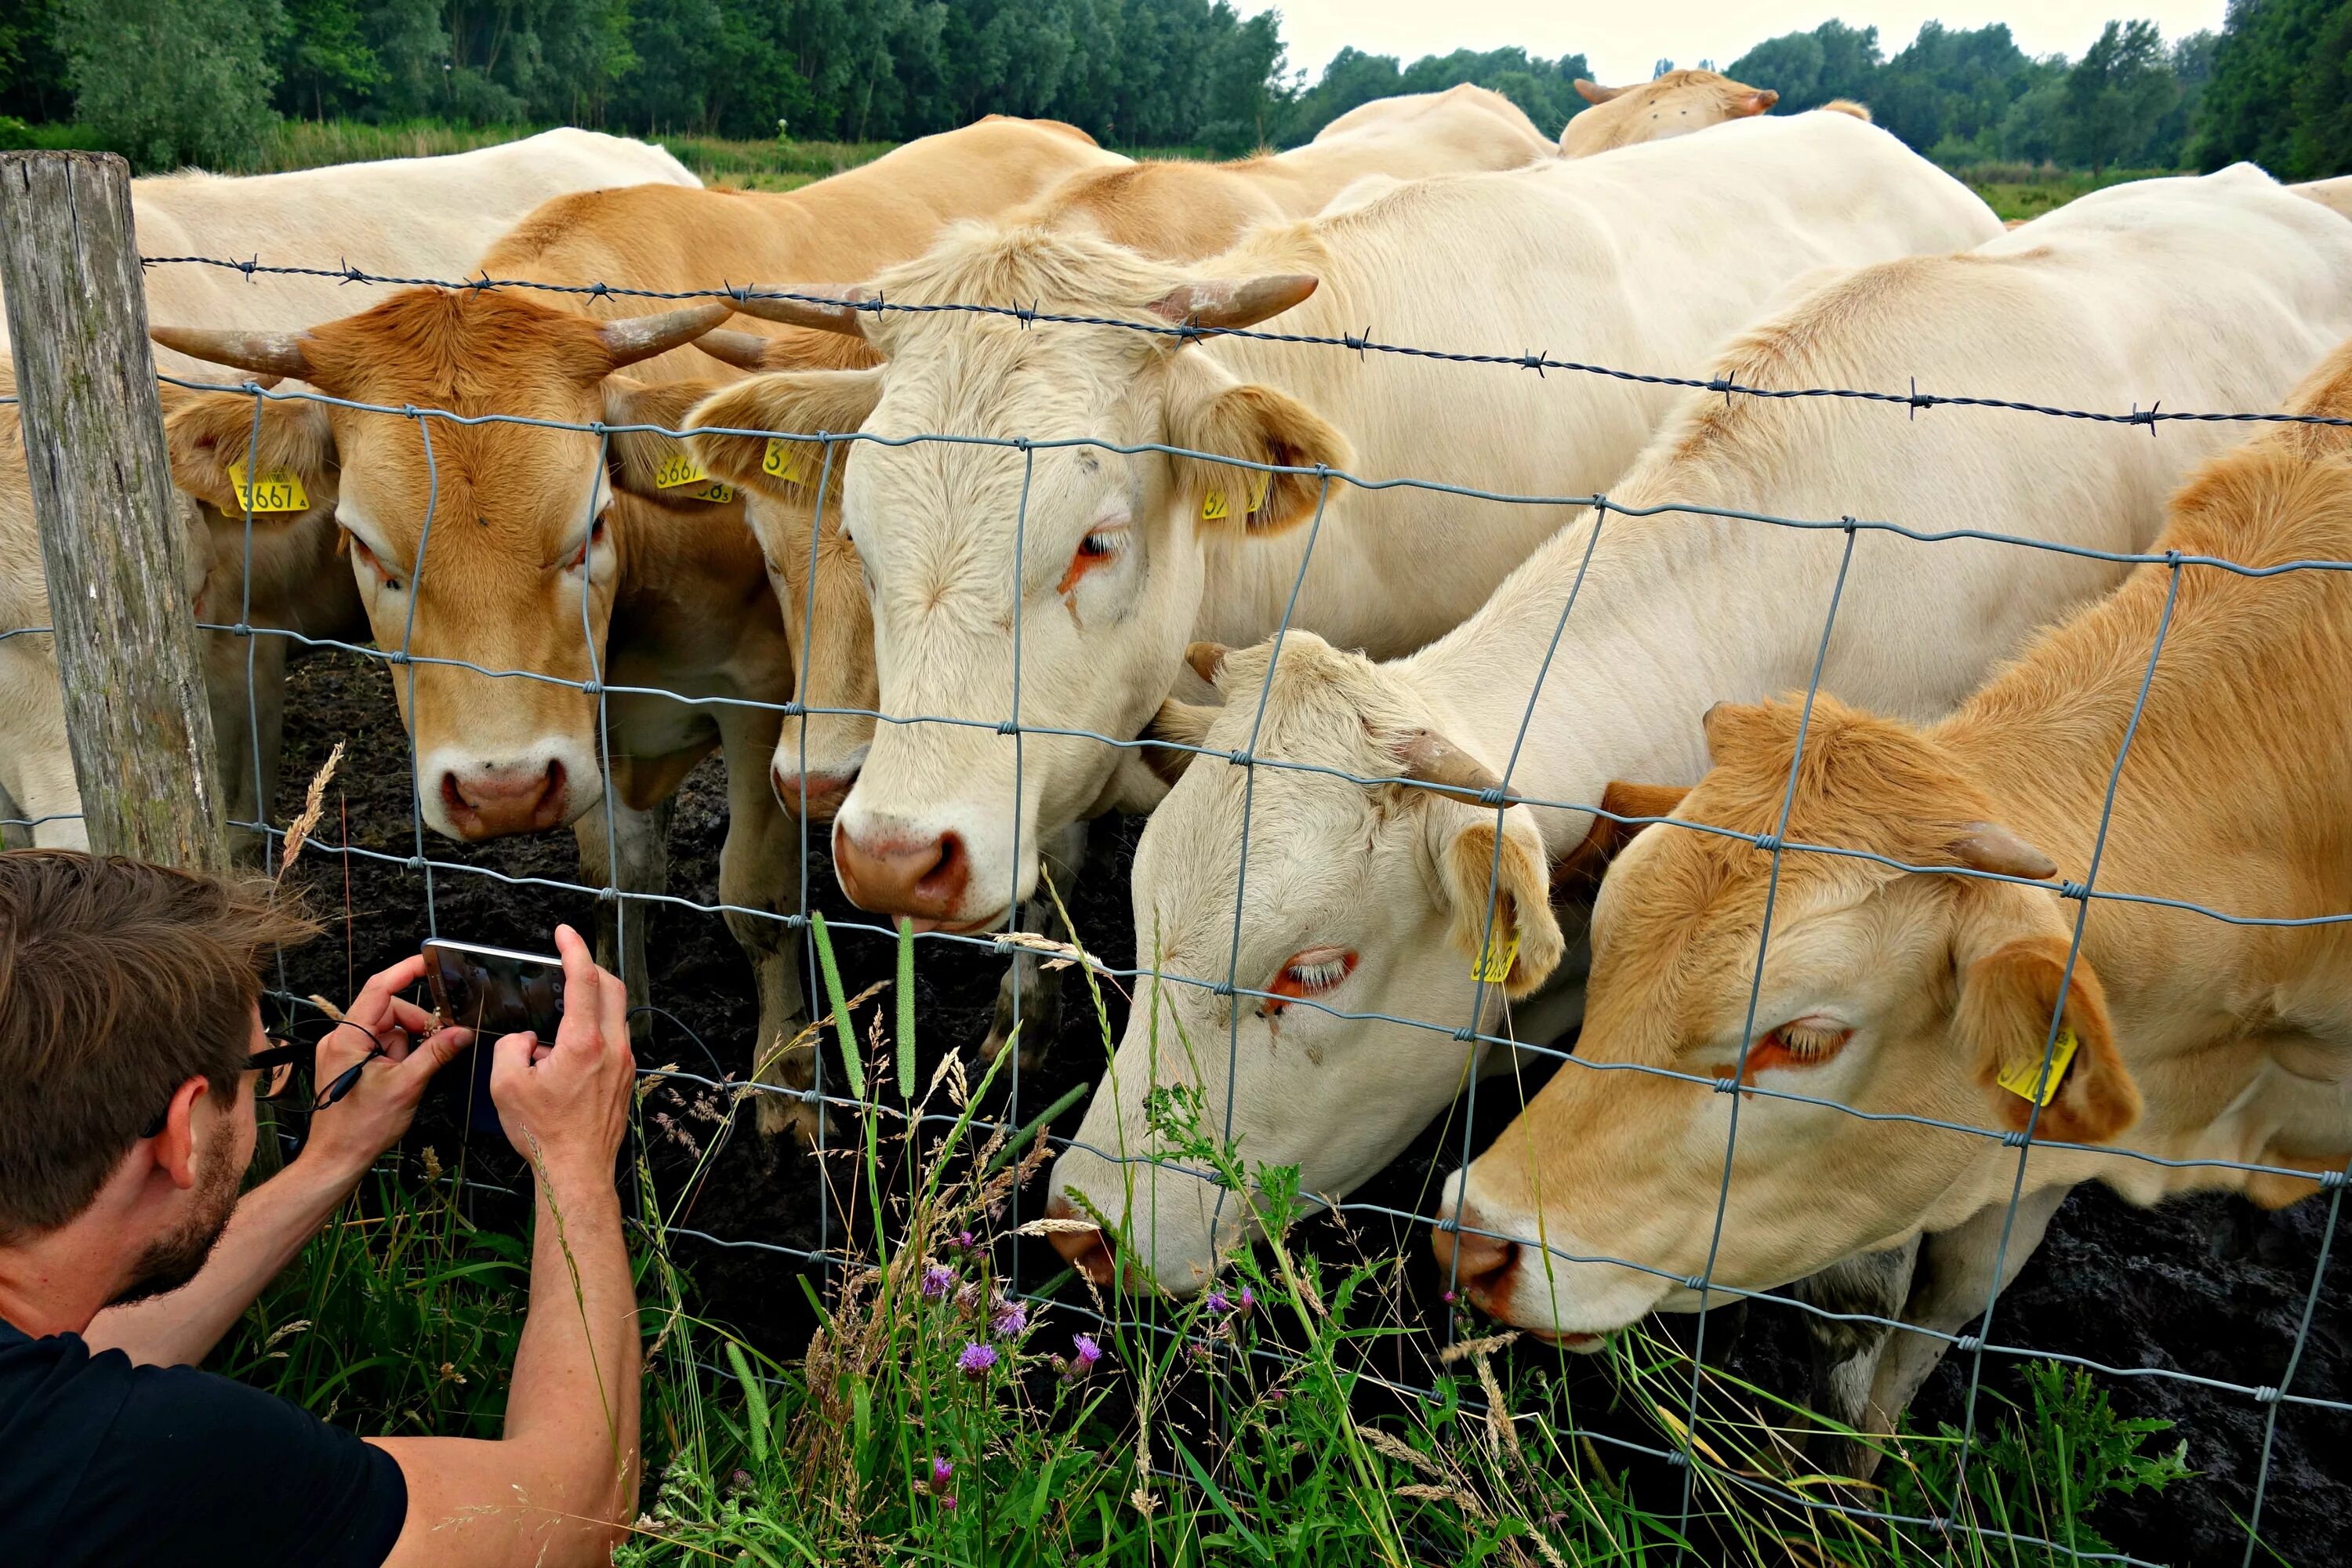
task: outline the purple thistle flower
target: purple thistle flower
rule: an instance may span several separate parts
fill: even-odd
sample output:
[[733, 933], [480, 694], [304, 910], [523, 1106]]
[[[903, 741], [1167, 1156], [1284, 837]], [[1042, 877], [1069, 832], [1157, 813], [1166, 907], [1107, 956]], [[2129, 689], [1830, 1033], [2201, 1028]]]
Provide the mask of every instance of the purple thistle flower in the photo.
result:
[[937, 1300], [944, 1298], [956, 1280], [955, 1271], [942, 1265], [934, 1264], [926, 1268], [920, 1279], [919, 1288], [921, 1297], [928, 1300]]
[[1236, 1316], [1246, 1316], [1252, 1311], [1256, 1303], [1256, 1300], [1250, 1287], [1245, 1282], [1242, 1288], [1235, 1304]]
[[931, 1471], [928, 1485], [929, 1489], [934, 1495], [950, 1499], [949, 1488], [954, 1467], [951, 1461], [944, 1458], [934, 1457], [931, 1462]]
[[1009, 1339], [1015, 1338], [1023, 1332], [1027, 1323], [1025, 1309], [1018, 1304], [999, 1301], [991, 1324], [992, 1332], [1000, 1338]]
[[940, 1507], [944, 1510], [952, 1510], [957, 1505], [957, 1499], [952, 1494], [941, 1496], [939, 1500]]
[[968, 1253], [975, 1249], [975, 1240], [972, 1232], [966, 1230], [961, 1232], [945, 1245], [955, 1249]]
[[1076, 1382], [1088, 1375], [1101, 1357], [1101, 1351], [1098, 1343], [1092, 1336], [1081, 1333], [1074, 1336], [1075, 1353], [1067, 1364], [1065, 1374], [1068, 1381]]
[[985, 1377], [997, 1363], [998, 1355], [994, 1348], [982, 1342], [969, 1342], [959, 1357], [958, 1367], [967, 1377], [976, 1381]]
[[1205, 1310], [1211, 1316], [1222, 1318], [1233, 1310], [1233, 1302], [1220, 1290], [1213, 1290], [1205, 1299]]
[[1457, 1295], [1455, 1291], [1450, 1289], [1443, 1293], [1442, 1300], [1450, 1307], [1457, 1301]]

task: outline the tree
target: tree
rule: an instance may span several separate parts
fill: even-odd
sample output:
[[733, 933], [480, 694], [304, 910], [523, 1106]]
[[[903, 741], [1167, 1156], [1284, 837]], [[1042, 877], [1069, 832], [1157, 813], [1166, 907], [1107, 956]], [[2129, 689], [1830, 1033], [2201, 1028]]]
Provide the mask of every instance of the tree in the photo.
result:
[[57, 12], [57, 39], [75, 96], [77, 120], [144, 171], [184, 165], [232, 166], [250, 157], [275, 116], [268, 104], [277, 72], [268, 52], [285, 20], [278, 0], [61, 0]]
[[1854, 28], [1832, 19], [1809, 32], [1784, 35], [1759, 44], [1728, 66], [1725, 74], [1755, 86], [1773, 88], [1780, 92], [1781, 111], [1791, 112], [1817, 107], [1835, 98], [1868, 101], [1873, 98], [1882, 63], [1876, 26]]
[[[2190, 140], [2189, 154], [2198, 166], [2210, 171], [2237, 161], [2252, 161], [2281, 177], [2315, 178], [2352, 170], [2352, 149], [2342, 131], [2347, 26], [2352, 26], [2352, 0], [2231, 0]], [[2313, 116], [2323, 127], [2297, 132], [2305, 115]]]
[[362, 15], [351, 0], [284, 0], [286, 20], [276, 58], [278, 75], [277, 107], [283, 112], [319, 119], [354, 112], [365, 103], [370, 90], [383, 81], [384, 70], [366, 39]]
[[71, 109], [66, 63], [56, 44], [58, 0], [12, 0], [11, 6], [0, 11], [0, 114], [36, 123], [68, 118]]
[[2160, 121], [2178, 99], [2180, 89], [2171, 74], [2156, 25], [2148, 21], [2108, 22], [2098, 38], [2067, 74], [2062, 95], [2061, 143], [2074, 162], [2088, 165], [2095, 175], [2115, 165], [2130, 163], [2145, 154]]

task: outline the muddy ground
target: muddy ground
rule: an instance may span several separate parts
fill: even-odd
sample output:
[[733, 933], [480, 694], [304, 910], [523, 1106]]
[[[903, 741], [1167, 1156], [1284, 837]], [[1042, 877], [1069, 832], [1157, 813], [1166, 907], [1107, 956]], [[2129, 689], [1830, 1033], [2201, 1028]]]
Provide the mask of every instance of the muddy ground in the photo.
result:
[[[2074, 1193], [1993, 1318], [1992, 1342], [2254, 1386], [2283, 1381], [2323, 1243], [2328, 1211], [2315, 1200], [2268, 1224], [2238, 1199], [2202, 1198], [2143, 1214], [2091, 1187]], [[2198, 1479], [2105, 1510], [2095, 1522], [2120, 1548], [2152, 1563], [2238, 1563], [2268, 1412], [2251, 1397], [2158, 1375], [2102, 1378], [2121, 1412], [2172, 1420]], [[414, 852], [407, 761], [382, 666], [350, 656], [319, 653], [296, 662], [278, 823], [299, 811], [302, 789], [337, 739], [351, 743], [317, 836], [399, 857]], [[748, 968], [718, 917], [664, 910], [653, 925], [652, 1001], [667, 1011], [642, 1061], [742, 1075], [754, 1024]], [[333, 928], [327, 938], [287, 960], [290, 990], [345, 996], [352, 981], [407, 952], [424, 933], [424, 878], [399, 867], [313, 851], [297, 871]], [[2352, 1418], [2289, 1405], [2280, 1409], [2261, 1533], [2274, 1560], [2311, 1568], [2352, 1561]], [[714, 1237], [813, 1250], [820, 1245], [819, 1161], [749, 1128], [730, 1130], [683, 1223]], [[703, 1311], [781, 1357], [797, 1354], [812, 1321], [787, 1256], [679, 1239]], [[591, 921], [593, 899], [445, 869], [431, 878], [439, 931], [449, 937], [547, 951], [553, 921]], [[924, 1074], [945, 1047], [971, 1046], [987, 1033], [1000, 966], [988, 952], [931, 942], [921, 950], [917, 979]], [[1089, 946], [1112, 965], [1132, 963], [1126, 868], [1140, 823], [1105, 823], [1072, 914]], [[725, 798], [714, 760], [688, 781], [672, 826], [671, 892], [714, 903]], [[2331, 1259], [2292, 1391], [2333, 1399], [2349, 1395], [2346, 1266]], [[1043, 1067], [1024, 1076], [1017, 1091], [1024, 1119], [1101, 1068], [1103, 1037], [1083, 998], [1074, 998]], [[1802, 1325], [1794, 1310], [1762, 1305], [1751, 1312], [1727, 1359], [1732, 1372], [1792, 1392]], [[519, 877], [577, 879], [568, 834], [470, 847], [426, 836], [426, 855]], [[1356, 1198], [1412, 1211], [1460, 1158], [1459, 1121], [1425, 1137]], [[1356, 1215], [1354, 1247], [1404, 1252], [1407, 1310], [1434, 1326], [1444, 1312], [1424, 1239], [1403, 1226]], [[1970, 1363], [1955, 1356], [1939, 1370], [1913, 1408], [1922, 1428], [1960, 1420]], [[1577, 1370], [1580, 1420], [1650, 1443], [1656, 1431], [1610, 1413], [1610, 1391], [1598, 1371]], [[845, 931], [838, 939], [850, 990], [888, 973], [889, 940]], [[839, 897], [819, 843], [813, 860], [812, 901], [833, 920], [864, 919]], [[1513, 1110], [1492, 1083], [1481, 1096], [1470, 1146], [1484, 1147]], [[2013, 1400], [2024, 1397], [2016, 1360], [1986, 1356], [1983, 1388]], [[1634, 1483], [1671, 1507], [1675, 1479], [1664, 1466], [1636, 1466]], [[1018, 1261], [1024, 1282], [1043, 1281], [1059, 1262], [1034, 1244]], [[675, 1179], [690, 1163], [686, 1152], [656, 1137], [656, 1170]], [[455, 1137], [446, 1112], [421, 1122], [418, 1142]], [[1315, 1221], [1316, 1245], [1345, 1251], [1331, 1222]], [[505, 1153], [476, 1141], [480, 1168], [496, 1172]], [[709, 1137], [709, 1123], [679, 1117], [689, 1136]], [[824, 1237], [841, 1245], [837, 1202]], [[1113, 1038], [1125, 1007], [1114, 995]]]

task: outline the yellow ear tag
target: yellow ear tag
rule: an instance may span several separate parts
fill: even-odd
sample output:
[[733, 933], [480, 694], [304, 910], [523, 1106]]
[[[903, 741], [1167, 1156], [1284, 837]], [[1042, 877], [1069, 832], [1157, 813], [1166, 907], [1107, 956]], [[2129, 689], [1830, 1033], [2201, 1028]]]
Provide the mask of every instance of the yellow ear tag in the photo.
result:
[[733, 489], [723, 482], [712, 480], [704, 467], [689, 453], [680, 450], [665, 457], [656, 464], [655, 473], [656, 488], [667, 490], [689, 486], [698, 487], [675, 499], [718, 503], [731, 501], [735, 495]]
[[[1201, 516], [1203, 521], [1222, 521], [1229, 516], [1229, 502], [1223, 489], [1209, 490], [1203, 497]], [[1273, 477], [1271, 473], [1262, 471], [1252, 474], [1248, 512], [1254, 514], [1264, 505]]]
[[[1520, 947], [1519, 936], [1514, 924], [1509, 930], [1490, 931], [1479, 960], [1471, 967], [1474, 979], [1491, 984], [1499, 984], [1505, 981], [1511, 972]], [[1497, 936], [1503, 937], [1498, 951]]]
[[237, 460], [226, 468], [240, 510], [256, 513], [302, 512], [310, 510], [310, 503], [298, 474], [289, 468], [280, 467], [264, 470], [257, 483], [247, 486], [246, 464]]
[[802, 482], [803, 478], [803, 459], [796, 444], [771, 437], [766, 442], [761, 468], [764, 474], [793, 483]]
[[2036, 1094], [2035, 1078], [2042, 1066], [2039, 1058], [2022, 1061], [2000, 1072], [1996, 1080], [2000, 1086], [2044, 1108], [2051, 1103], [2077, 1048], [2077, 1037], [2072, 1029], [2062, 1025], [2057, 1033], [2051, 1057], [2049, 1072]]

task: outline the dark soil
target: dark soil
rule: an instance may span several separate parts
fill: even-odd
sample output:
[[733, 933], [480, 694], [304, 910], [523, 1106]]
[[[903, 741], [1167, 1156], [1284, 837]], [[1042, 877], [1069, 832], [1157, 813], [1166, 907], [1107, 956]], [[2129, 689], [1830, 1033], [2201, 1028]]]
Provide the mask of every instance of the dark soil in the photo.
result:
[[[2235, 1198], [2200, 1197], [2143, 1213], [2090, 1186], [2069, 1198], [2040, 1251], [1997, 1308], [1990, 1338], [2134, 1372], [2099, 1377], [2120, 1412], [2174, 1422], [2162, 1446], [2185, 1438], [2195, 1479], [2105, 1509], [2095, 1521], [2120, 1549], [2153, 1563], [2238, 1563], [2272, 1410], [2251, 1396], [2148, 1373], [2170, 1371], [2253, 1388], [2284, 1382], [2329, 1221], [2326, 1204], [2314, 1200], [2269, 1221]], [[656, 1177], [679, 1184], [694, 1162], [686, 1143], [725, 1138], [680, 1223], [714, 1239], [676, 1242], [704, 1312], [779, 1357], [795, 1356], [813, 1325], [793, 1257], [743, 1242], [805, 1251], [843, 1246], [846, 1163], [756, 1135], [745, 1110], [730, 1129], [667, 1100], [674, 1130], [651, 1132]], [[275, 821], [286, 823], [334, 740], [349, 742], [315, 845], [350, 844], [404, 860], [416, 853], [406, 752], [382, 665], [349, 655], [300, 657], [289, 692], [286, 755]], [[716, 1077], [745, 1073], [755, 1019], [747, 965], [718, 918], [665, 908], [652, 926], [653, 1042], [639, 1059]], [[285, 963], [288, 990], [344, 999], [354, 981], [409, 952], [425, 931], [426, 877], [404, 866], [312, 850], [296, 872], [334, 930]], [[2318, 1568], [2352, 1560], [2352, 1419], [2338, 1412], [2280, 1405], [2261, 1530], [2273, 1561]], [[446, 868], [430, 876], [439, 933], [545, 952], [556, 920], [592, 929], [593, 897]], [[922, 1068], [987, 1034], [1002, 964], [986, 948], [930, 941], [919, 950], [917, 977]], [[1097, 824], [1093, 860], [1071, 911], [1089, 948], [1114, 966], [1132, 963], [1126, 875], [1139, 821]], [[680, 792], [671, 836], [671, 893], [714, 904], [725, 793], [713, 759]], [[1309, 1244], [1335, 1254], [1402, 1252], [1405, 1310], [1437, 1326], [1444, 1311], [1424, 1237], [1401, 1221], [1355, 1213], [1349, 1236], [1329, 1219], [1309, 1224]], [[1022, 1075], [1000, 1112], [1023, 1121], [1075, 1084], [1100, 1077], [1103, 1038], [1082, 994], [1071, 997], [1044, 1065]], [[1727, 1351], [1733, 1372], [1793, 1393], [1804, 1334], [1795, 1309], [1756, 1307], [1738, 1333], [1709, 1328], [1710, 1361]], [[2349, 1394], [2346, 1268], [2331, 1258], [2290, 1391], [2337, 1400]], [[893, 939], [851, 929], [866, 919], [839, 897], [819, 833], [809, 856], [811, 902], [832, 921], [850, 993], [892, 972]], [[464, 847], [426, 835], [425, 857], [514, 877], [577, 881], [576, 856], [568, 834]], [[1367, 1203], [1416, 1211], [1461, 1156], [1463, 1124], [1449, 1120], [1354, 1196]], [[1912, 1410], [1922, 1430], [1960, 1421], [1974, 1364], [1956, 1354], [1937, 1373]], [[1987, 1354], [1981, 1361], [1980, 1427], [2026, 1398], [2018, 1357]], [[1468, 1146], [1484, 1147], [1513, 1113], [1496, 1080], [1480, 1097]], [[1635, 1464], [1636, 1489], [1671, 1508], [1680, 1483], [1664, 1465]], [[513, 1156], [476, 1134], [475, 1170], [520, 1184]], [[1573, 1372], [1580, 1417], [1611, 1403], [1598, 1368]], [[454, 1105], [420, 1121], [418, 1143], [464, 1138]], [[1058, 1259], [1036, 1245], [1014, 1261], [1024, 1285], [1058, 1272]], [[1592, 1426], [1654, 1445], [1655, 1429], [1603, 1414]], [[1427, 1357], [1398, 1348], [1392, 1374], [1420, 1382]], [[832, 1169], [836, 1191], [826, 1198], [819, 1169]], [[1055, 1127], [1068, 1133], [1082, 1112], [1075, 1107]], [[1113, 994], [1115, 1040], [1125, 1007]]]

